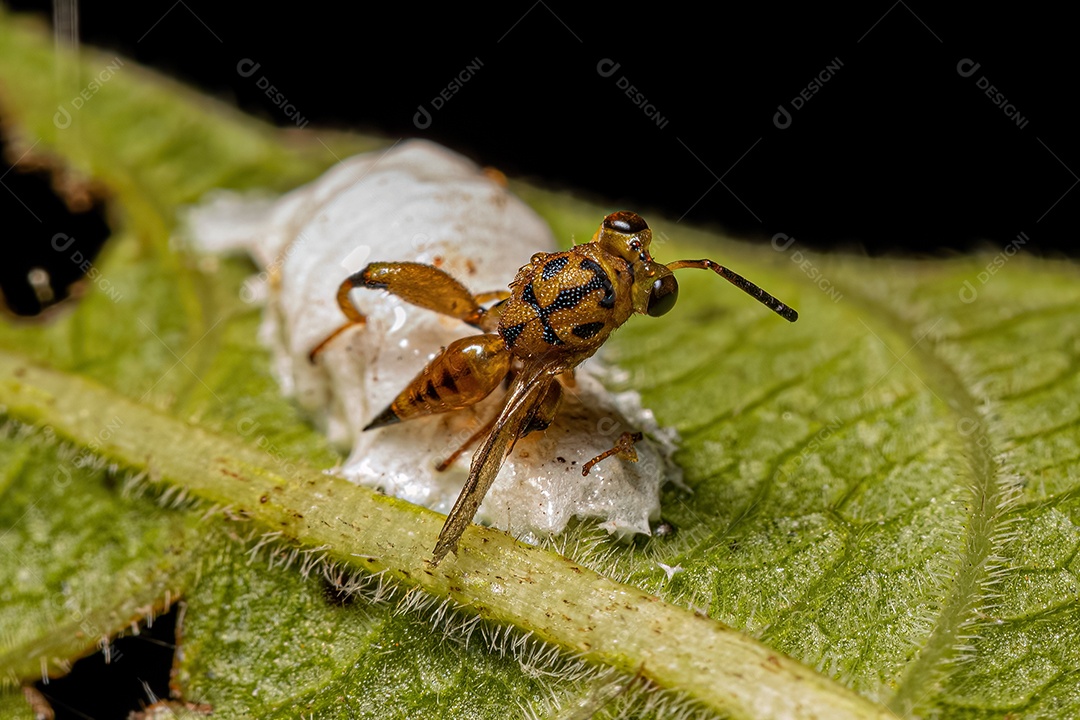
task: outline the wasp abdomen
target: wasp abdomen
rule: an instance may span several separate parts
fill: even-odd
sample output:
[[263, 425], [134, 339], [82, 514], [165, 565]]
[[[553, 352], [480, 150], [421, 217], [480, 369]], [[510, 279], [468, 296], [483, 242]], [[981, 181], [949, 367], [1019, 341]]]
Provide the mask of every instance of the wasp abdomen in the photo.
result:
[[475, 404], [492, 392], [509, 372], [511, 356], [502, 337], [496, 334], [485, 334], [460, 339], [450, 344], [421, 371], [386, 409], [363, 429], [373, 429], [416, 417], [465, 408]]

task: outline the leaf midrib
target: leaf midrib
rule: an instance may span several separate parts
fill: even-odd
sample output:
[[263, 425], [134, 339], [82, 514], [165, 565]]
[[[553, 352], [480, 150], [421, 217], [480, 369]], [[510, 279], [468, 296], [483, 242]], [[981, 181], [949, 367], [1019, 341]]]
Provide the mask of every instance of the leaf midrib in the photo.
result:
[[712, 709], [735, 717], [884, 718], [884, 710], [853, 692], [718, 622], [650, 596], [638, 588], [617, 583], [550, 552], [525, 546], [499, 531], [471, 526], [462, 538], [459, 554], [433, 569], [426, 563], [444, 517], [306, 467], [287, 478], [279, 476], [266, 455], [231, 436], [220, 436], [150, 409], [84, 378], [42, 368], [6, 350], [0, 355], [0, 401], [13, 418], [52, 426], [58, 435], [84, 446], [98, 433], [98, 416], [84, 412], [86, 406], [123, 419], [126, 429], [99, 448], [103, 456], [126, 467], [148, 471], [167, 485], [283, 534], [284, 538], [308, 546], [329, 545], [328, 558], [360, 572], [381, 572], [402, 585], [414, 586], [497, 623], [513, 625], [586, 660], [630, 673], [638, 672], [665, 688], [681, 691]]
[[[846, 285], [844, 292], [854, 300], [856, 306], [870, 310], [862, 317], [879, 330], [907, 343], [915, 343], [908, 351], [921, 373], [900, 360], [950, 412], [957, 419], [953, 424], [960, 443], [965, 449], [964, 462], [968, 473], [966, 487], [971, 499], [955, 573], [937, 619], [920, 652], [907, 666], [888, 705], [893, 712], [905, 717], [913, 715], [920, 701], [930, 694], [935, 676], [942, 672], [944, 665], [956, 652], [962, 630], [976, 620], [979, 601], [985, 597], [980, 588], [990, 575], [988, 563], [1002, 555], [1003, 548], [996, 531], [1007, 510], [1000, 507], [1006, 499], [1007, 487], [994, 456], [994, 444], [985, 412], [979, 410], [980, 401], [963, 382], [955, 368], [934, 350], [935, 341], [929, 334], [917, 335], [912, 324], [873, 297]], [[962, 419], [975, 419], [974, 430], [965, 437], [958, 427]]]

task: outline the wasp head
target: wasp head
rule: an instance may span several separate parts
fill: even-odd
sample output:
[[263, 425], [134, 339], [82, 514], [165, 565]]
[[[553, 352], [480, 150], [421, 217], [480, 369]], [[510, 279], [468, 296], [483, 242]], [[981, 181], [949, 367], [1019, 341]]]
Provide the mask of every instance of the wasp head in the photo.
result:
[[652, 233], [645, 220], [635, 213], [626, 211], [620, 211], [608, 215], [603, 221], [594, 239], [607, 252], [622, 258], [633, 264], [653, 262], [648, 250], [652, 240]]
[[678, 285], [672, 272], [663, 264], [654, 262], [649, 252], [653, 234], [644, 219], [635, 213], [627, 211], [620, 211], [606, 216], [594, 238], [605, 252], [621, 258], [630, 263], [634, 276], [633, 299], [635, 310], [653, 316], [663, 315], [673, 307], [678, 296]]

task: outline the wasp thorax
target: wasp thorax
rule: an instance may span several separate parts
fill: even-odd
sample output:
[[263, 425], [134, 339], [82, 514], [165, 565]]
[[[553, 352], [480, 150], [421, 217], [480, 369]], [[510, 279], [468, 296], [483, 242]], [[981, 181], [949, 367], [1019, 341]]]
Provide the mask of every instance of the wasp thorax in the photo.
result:
[[645, 221], [635, 213], [627, 211], [621, 211], [608, 215], [604, 220], [595, 239], [600, 243], [604, 250], [623, 258], [629, 262], [651, 262], [648, 250], [652, 237], [651, 231]]

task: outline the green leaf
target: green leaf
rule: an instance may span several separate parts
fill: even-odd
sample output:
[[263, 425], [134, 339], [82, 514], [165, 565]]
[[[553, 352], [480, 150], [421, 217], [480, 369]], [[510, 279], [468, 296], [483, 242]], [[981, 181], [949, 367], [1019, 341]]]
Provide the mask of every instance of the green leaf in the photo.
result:
[[[123, 61], [64, 129], [52, 122], [58, 106], [73, 93], [39, 81], [66, 69], [81, 88], [117, 59], [88, 53], [76, 64], [56, 56], [38, 30], [0, 15], [0, 106], [18, 151], [50, 152], [110, 188], [116, 232], [96, 266], [102, 281], [75, 307], [43, 326], [0, 324], [0, 403], [8, 420], [0, 446], [0, 674], [11, 686], [66, 671], [71, 662], [183, 597], [177, 682], [185, 701], [208, 704], [224, 717], [410, 717], [505, 717], [510, 707], [532, 716], [670, 716], [680, 708], [749, 717], [883, 717], [887, 714], [987, 718], [1013, 713], [1054, 718], [1080, 714], [1078, 471], [1080, 464], [1080, 287], [1076, 266], [1009, 253], [924, 262], [880, 260], [748, 247], [650, 216], [658, 260], [714, 256], [799, 309], [800, 322], [789, 326], [708, 273], [684, 273], [679, 306], [663, 319], [633, 319], [605, 347], [662, 423], [676, 426], [684, 440], [677, 456], [693, 493], [667, 489], [662, 507], [678, 532], [623, 547], [583, 525], [537, 550], [492, 530], [470, 528], [459, 556], [430, 571], [425, 564], [443, 517], [321, 474], [339, 458], [277, 390], [256, 335], [258, 312], [237, 294], [250, 265], [236, 258], [207, 264], [177, 252], [167, 243], [177, 208], [216, 187], [288, 189], [373, 141], [325, 134], [290, 140]], [[587, 236], [607, 210], [562, 195], [515, 186], [563, 238]], [[4, 689], [0, 711], [20, 712], [17, 691]]]

